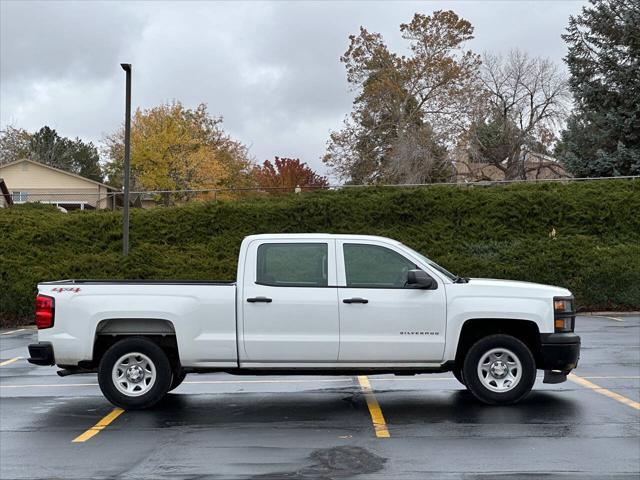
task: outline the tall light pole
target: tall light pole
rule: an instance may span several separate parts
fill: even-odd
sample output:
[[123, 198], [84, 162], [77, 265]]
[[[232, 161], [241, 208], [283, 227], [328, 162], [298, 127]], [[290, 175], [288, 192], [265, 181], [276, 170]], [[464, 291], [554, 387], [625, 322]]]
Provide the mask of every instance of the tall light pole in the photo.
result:
[[126, 73], [126, 95], [125, 118], [124, 158], [124, 199], [123, 222], [123, 255], [127, 257], [129, 249], [129, 199], [130, 167], [130, 139], [131, 117], [131, 64], [123, 64], [120, 65]]

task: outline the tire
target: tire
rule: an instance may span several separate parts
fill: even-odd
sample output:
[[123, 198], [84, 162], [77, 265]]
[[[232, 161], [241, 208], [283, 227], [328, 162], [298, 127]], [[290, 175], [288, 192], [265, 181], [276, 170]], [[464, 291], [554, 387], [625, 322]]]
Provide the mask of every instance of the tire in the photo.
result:
[[140, 337], [130, 337], [117, 342], [106, 351], [100, 362], [98, 372], [98, 379], [100, 387], [105, 397], [116, 406], [126, 409], [144, 409], [152, 406], [162, 399], [169, 389], [172, 379], [172, 372], [170, 363], [164, 351], [157, 345], [148, 339]]
[[497, 334], [480, 339], [470, 348], [465, 357], [462, 373], [468, 390], [481, 402], [492, 405], [508, 405], [517, 403], [525, 397], [531, 390], [535, 382], [536, 374], [536, 367], [534, 358], [530, 350], [522, 341], [509, 335]]
[[183, 370], [179, 369], [179, 370], [173, 372], [172, 380], [170, 386], [168, 390], [170, 392], [177, 388], [184, 380], [187, 374]]
[[457, 366], [453, 368], [452, 373], [457, 380], [464, 386], [466, 387], [466, 383], [464, 378], [463, 373], [461, 368]]

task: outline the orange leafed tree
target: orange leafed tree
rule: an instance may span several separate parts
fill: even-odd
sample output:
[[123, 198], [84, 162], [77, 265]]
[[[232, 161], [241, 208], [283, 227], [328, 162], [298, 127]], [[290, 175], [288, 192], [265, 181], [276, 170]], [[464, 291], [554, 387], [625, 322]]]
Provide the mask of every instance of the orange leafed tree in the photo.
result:
[[[210, 115], [205, 104], [200, 104], [194, 110], [185, 107], [178, 101], [143, 110], [138, 109], [132, 118], [131, 133], [131, 168], [133, 188], [147, 190], [184, 190], [242, 186], [251, 168], [246, 147], [226, 134], [222, 128], [222, 118]], [[105, 139], [105, 154], [111, 161], [106, 168], [111, 184], [121, 185], [122, 160], [124, 147], [124, 130], [120, 129]]]
[[267, 159], [262, 166], [255, 166], [252, 171], [254, 179], [258, 186], [266, 189], [270, 189], [270, 193], [287, 192], [295, 189], [296, 187], [305, 188], [313, 187], [318, 188], [327, 187], [329, 184], [327, 178], [319, 175], [305, 163], [299, 161], [299, 159], [287, 158], [280, 158], [276, 156], [273, 163]]

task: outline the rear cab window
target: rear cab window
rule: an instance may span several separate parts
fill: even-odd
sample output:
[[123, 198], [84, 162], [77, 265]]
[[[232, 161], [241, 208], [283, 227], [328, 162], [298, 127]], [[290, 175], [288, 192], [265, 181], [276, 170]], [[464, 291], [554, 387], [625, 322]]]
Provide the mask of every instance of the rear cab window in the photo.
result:
[[328, 287], [328, 268], [329, 264], [327, 243], [311, 243], [264, 243], [258, 246], [257, 250], [256, 283], [262, 285], [288, 287]]

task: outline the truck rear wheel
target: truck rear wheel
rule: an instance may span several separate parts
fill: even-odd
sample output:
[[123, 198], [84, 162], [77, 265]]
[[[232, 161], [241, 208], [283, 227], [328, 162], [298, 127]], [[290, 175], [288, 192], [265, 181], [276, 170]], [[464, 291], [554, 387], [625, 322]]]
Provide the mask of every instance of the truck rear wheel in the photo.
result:
[[100, 387], [105, 397], [116, 406], [126, 409], [142, 409], [151, 407], [164, 397], [171, 385], [172, 377], [171, 365], [164, 351], [156, 344], [146, 338], [134, 337], [122, 340], [116, 343], [106, 351], [100, 362], [98, 373], [98, 379]]
[[536, 373], [535, 361], [529, 348], [520, 340], [509, 335], [497, 334], [480, 339], [469, 350], [466, 355], [463, 366], [463, 377], [468, 390], [479, 400], [485, 403], [495, 405], [506, 405], [516, 403], [525, 397], [531, 390], [535, 381]]

